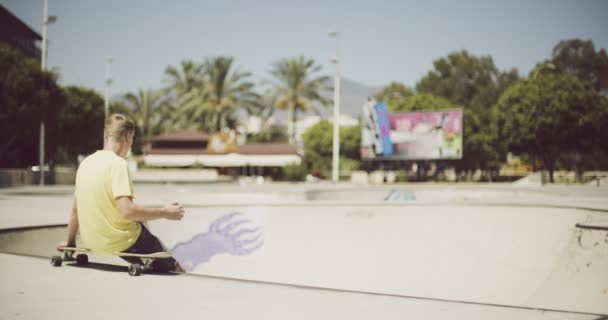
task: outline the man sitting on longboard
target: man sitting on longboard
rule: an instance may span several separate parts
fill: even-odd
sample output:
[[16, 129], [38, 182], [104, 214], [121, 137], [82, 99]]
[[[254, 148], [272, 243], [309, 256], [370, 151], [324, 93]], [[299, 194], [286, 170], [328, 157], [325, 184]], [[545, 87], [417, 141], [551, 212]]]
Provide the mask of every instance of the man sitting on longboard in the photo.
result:
[[[142, 222], [157, 219], [181, 220], [184, 214], [183, 206], [176, 203], [167, 205], [163, 208], [146, 208], [136, 205], [133, 201], [134, 196], [132, 182], [125, 158], [134, 141], [134, 123], [123, 114], [113, 114], [105, 120], [104, 137], [104, 148], [86, 157], [81, 163], [77, 171], [74, 201], [70, 220], [68, 226], [68, 241], [64, 245], [75, 247], [76, 234], [80, 228], [81, 239], [86, 247], [92, 251], [111, 254], [119, 252], [145, 254], [166, 251], [158, 238], [149, 232]], [[152, 264], [152, 269], [159, 272], [183, 271], [173, 258], [156, 259]], [[141, 263], [140, 258], [128, 257], [121, 257], [131, 263]]]

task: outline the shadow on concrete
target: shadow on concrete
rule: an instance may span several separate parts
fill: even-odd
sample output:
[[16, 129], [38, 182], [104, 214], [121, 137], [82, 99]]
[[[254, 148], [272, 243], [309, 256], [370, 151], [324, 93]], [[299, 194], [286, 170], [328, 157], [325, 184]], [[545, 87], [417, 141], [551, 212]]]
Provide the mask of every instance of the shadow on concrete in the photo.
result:
[[127, 268], [126, 266], [122, 266], [106, 264], [90, 262], [84, 265], [80, 265], [75, 262], [71, 263], [64, 263], [63, 267], [70, 267], [83, 269], [87, 269], [103, 271], [110, 272], [118, 272], [127, 273]]

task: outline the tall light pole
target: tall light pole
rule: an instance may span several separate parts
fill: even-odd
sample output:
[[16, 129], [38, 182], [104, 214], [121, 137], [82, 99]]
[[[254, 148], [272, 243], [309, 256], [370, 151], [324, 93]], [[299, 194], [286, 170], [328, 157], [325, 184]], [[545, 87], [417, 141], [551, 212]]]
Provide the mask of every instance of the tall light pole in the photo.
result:
[[113, 57], [108, 57], [106, 60], [106, 78], [105, 82], [106, 86], [105, 89], [105, 103], [104, 112], [105, 118], [107, 118], [109, 114], [110, 91], [110, 87], [112, 83], [111, 72], [111, 65], [113, 61]]
[[[44, 0], [43, 19], [43, 27], [41, 61], [41, 70], [44, 71], [46, 70], [47, 58], [47, 28], [49, 24], [53, 23], [57, 20], [57, 16], [48, 16], [48, 0]], [[39, 161], [40, 181], [40, 185], [43, 186], [44, 184], [44, 162], [45, 140], [45, 128], [44, 119], [41, 119], [40, 129], [39, 146]]]
[[336, 50], [335, 55], [331, 60], [332, 63], [335, 64], [334, 91], [334, 111], [333, 132], [332, 167], [332, 181], [336, 184], [339, 180], [339, 146], [340, 140], [339, 135], [340, 131], [339, 126], [340, 104], [340, 81], [339, 58], [339, 51], [338, 53], [339, 45], [339, 32], [330, 32], [329, 36], [335, 39], [336, 46]]

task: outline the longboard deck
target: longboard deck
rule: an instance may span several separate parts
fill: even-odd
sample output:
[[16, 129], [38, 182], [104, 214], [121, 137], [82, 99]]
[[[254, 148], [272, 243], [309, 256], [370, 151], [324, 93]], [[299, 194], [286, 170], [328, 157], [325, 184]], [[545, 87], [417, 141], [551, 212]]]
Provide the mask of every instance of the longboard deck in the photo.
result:
[[91, 250], [86, 248], [77, 247], [59, 246], [58, 245], [57, 250], [62, 251], [67, 251], [84, 252], [91, 252]]
[[[109, 255], [112, 255], [123, 257], [136, 257], [141, 259], [141, 263], [133, 263], [129, 265], [128, 270], [129, 275], [134, 276], [139, 276], [143, 271], [153, 270], [152, 264], [156, 259], [171, 258], [172, 256], [170, 252], [158, 252], [147, 254], [138, 254], [130, 253], [116, 252]], [[59, 246], [55, 248], [64, 254], [64, 256], [55, 256], [51, 257], [51, 264], [56, 267], [62, 266], [63, 261], [75, 261], [80, 265], [88, 263], [88, 255], [85, 253], [90, 253], [104, 255], [107, 253], [96, 252], [88, 248], [63, 246]], [[73, 255], [78, 252], [83, 254], [78, 254], [74, 260]]]
[[159, 252], [148, 254], [142, 254], [124, 253], [119, 252], [112, 254], [115, 255], [125, 257], [129, 257], [150, 258], [171, 258], [172, 256], [173, 255], [169, 252]]
[[[130, 253], [116, 252], [111, 254], [113, 255], [127, 257], [150, 258], [168, 258], [172, 257], [171, 252], [158, 252], [147, 254], [138, 254]], [[97, 253], [96, 252], [95, 252], [87, 248], [78, 247], [58, 246], [57, 250], [64, 252], [64, 251], [73, 252]], [[106, 254], [104, 253], [98, 253], [99, 254]]]

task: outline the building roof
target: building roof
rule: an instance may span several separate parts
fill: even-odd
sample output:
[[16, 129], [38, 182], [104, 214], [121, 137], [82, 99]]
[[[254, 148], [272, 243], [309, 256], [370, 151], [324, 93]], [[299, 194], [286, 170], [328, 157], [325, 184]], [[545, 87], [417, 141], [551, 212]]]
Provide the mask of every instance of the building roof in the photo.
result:
[[150, 138], [149, 141], [209, 141], [210, 135], [206, 133], [202, 132], [194, 131], [181, 131], [157, 136], [155, 136]]
[[[298, 155], [296, 147], [292, 145], [283, 143], [256, 143], [236, 146], [236, 151], [230, 152], [210, 152], [205, 148], [190, 147], [175, 145], [175, 147], [158, 145], [154, 148], [154, 144], [149, 145], [146, 154], [171, 155], [194, 155], [217, 154], [231, 154], [231, 153], [243, 155]], [[209, 141], [211, 137], [209, 133], [187, 130], [151, 137], [147, 142], [192, 142]]]
[[154, 148], [144, 153], [148, 154], [171, 155], [195, 155], [212, 154], [206, 151], [208, 150], [201, 148]]
[[295, 146], [288, 144], [266, 143], [259, 143], [257, 144], [251, 144], [241, 145], [237, 147], [237, 153], [245, 155], [286, 155], [290, 154], [297, 155], [297, 150]]
[[12, 34], [18, 34], [25, 38], [35, 40], [42, 40], [41, 36], [27, 25], [20, 19], [9, 11], [2, 5], [0, 3], [0, 29], [4, 29], [6, 31], [1, 33], [6, 34], [4, 33], [8, 32]]

